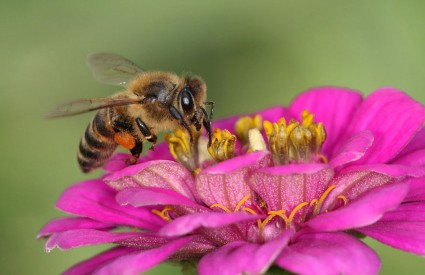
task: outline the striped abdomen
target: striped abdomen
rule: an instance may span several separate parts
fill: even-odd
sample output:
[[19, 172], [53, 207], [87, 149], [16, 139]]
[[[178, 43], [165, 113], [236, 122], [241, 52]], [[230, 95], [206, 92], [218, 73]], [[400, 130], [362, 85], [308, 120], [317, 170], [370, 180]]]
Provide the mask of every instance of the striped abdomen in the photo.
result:
[[114, 152], [117, 146], [114, 140], [114, 136], [115, 132], [111, 124], [111, 109], [107, 108], [98, 111], [87, 127], [80, 141], [79, 149], [77, 157], [81, 170], [85, 173], [100, 167], [104, 165]]

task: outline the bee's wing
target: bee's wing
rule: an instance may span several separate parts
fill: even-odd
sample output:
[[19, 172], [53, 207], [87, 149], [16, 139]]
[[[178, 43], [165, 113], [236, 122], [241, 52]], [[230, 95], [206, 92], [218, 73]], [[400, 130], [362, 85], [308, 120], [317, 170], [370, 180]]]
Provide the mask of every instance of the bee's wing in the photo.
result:
[[122, 106], [132, 104], [143, 104], [143, 99], [137, 98], [93, 98], [91, 99], [84, 99], [68, 102], [58, 106], [46, 114], [44, 118], [54, 118], [70, 116], [84, 113], [109, 107]]
[[95, 53], [87, 56], [87, 64], [89, 68], [93, 73], [95, 79], [102, 83], [114, 85], [119, 86], [127, 86], [130, 81], [134, 79], [138, 76], [144, 73], [144, 70], [131, 61], [119, 55], [111, 53]]

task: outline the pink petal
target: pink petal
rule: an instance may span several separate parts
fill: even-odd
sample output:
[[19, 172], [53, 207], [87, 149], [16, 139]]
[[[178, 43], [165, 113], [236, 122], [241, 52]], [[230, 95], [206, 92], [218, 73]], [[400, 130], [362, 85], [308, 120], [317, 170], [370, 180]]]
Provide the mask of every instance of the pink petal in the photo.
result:
[[149, 206], [158, 205], [177, 205], [191, 207], [196, 209], [211, 210], [199, 204], [198, 204], [184, 196], [172, 190], [152, 187], [141, 187], [137, 188], [132, 188], [126, 189], [118, 193], [116, 199], [119, 204], [124, 205], [130, 204], [135, 207]]
[[405, 199], [405, 201], [425, 201], [425, 177], [420, 177], [422, 178], [413, 179], [409, 179], [408, 184], [409, 182], [409, 192]]
[[395, 210], [385, 213], [383, 217], [376, 223], [366, 227], [357, 229], [359, 231], [367, 235], [395, 248], [425, 256], [425, 202], [412, 202], [410, 203], [402, 204]]
[[95, 272], [94, 274], [99, 275], [122, 274], [138, 274], [144, 272], [166, 260], [177, 251], [187, 245], [191, 240], [190, 236], [172, 241], [165, 245], [161, 247], [153, 249], [136, 252], [120, 257], [106, 264]]
[[421, 149], [421, 150], [414, 151], [404, 155], [400, 157], [397, 157], [394, 161], [393, 159], [392, 163], [406, 165], [420, 166], [424, 167], [425, 165], [425, 149]]
[[315, 122], [322, 122], [326, 129], [327, 135], [327, 139], [323, 146], [323, 153], [327, 156], [332, 156], [335, 151], [338, 147], [337, 145], [341, 137], [353, 115], [362, 101], [362, 95], [357, 91], [345, 88], [329, 87], [325, 87], [321, 88], [315, 88], [307, 91], [299, 95], [292, 103], [289, 110], [296, 115], [297, 120], [300, 120], [302, 111], [307, 110], [315, 115]]
[[39, 238], [48, 236], [54, 233], [58, 233], [63, 232], [68, 230], [79, 229], [102, 229], [109, 228], [113, 227], [113, 225], [90, 219], [86, 218], [72, 217], [63, 217], [65, 218], [60, 218], [52, 220], [41, 229], [37, 237]]
[[142, 186], [151, 187], [156, 187], [173, 190], [191, 199], [194, 199], [194, 179], [191, 173], [184, 167], [180, 164], [174, 161], [162, 160], [158, 160], [154, 161], [150, 161], [135, 165], [133, 165], [105, 177], [104, 180], [107, 184], [117, 190]]
[[233, 158], [201, 171], [196, 178], [196, 183], [197, 191], [206, 205], [210, 206], [217, 203], [226, 207], [231, 211], [233, 211], [238, 203], [246, 196], [252, 194], [247, 182], [250, 172], [256, 169], [267, 167], [270, 163], [270, 153], [267, 151], [258, 151], [249, 154]]
[[320, 214], [306, 223], [306, 225], [316, 230], [325, 231], [337, 231], [346, 230], [366, 226], [374, 223], [380, 219], [385, 212], [395, 209], [402, 202], [408, 191], [408, 184], [404, 183], [399, 183], [395, 184], [387, 184], [369, 191], [360, 197], [351, 202], [349, 201], [347, 205], [336, 210]]
[[115, 247], [100, 254], [99, 254], [92, 258], [82, 262], [72, 267], [63, 273], [63, 275], [72, 275], [91, 274], [97, 269], [102, 266], [109, 261], [119, 257], [123, 255], [129, 254], [137, 250], [132, 248], [124, 247]]
[[343, 173], [356, 172], [365, 171], [374, 172], [384, 174], [388, 176], [396, 178], [401, 179], [408, 177], [412, 177], [416, 178], [420, 177], [425, 176], [425, 167], [420, 167], [408, 165], [394, 164], [368, 164], [366, 165], [351, 165], [340, 172]]
[[389, 161], [397, 155], [402, 150], [421, 128], [425, 119], [425, 107], [402, 92], [392, 88], [381, 88], [368, 96], [352, 119], [350, 126], [348, 127], [344, 138], [348, 138], [356, 133], [367, 129], [371, 131], [375, 139], [373, 144], [366, 154], [358, 163], [384, 163]]
[[321, 208], [322, 212], [326, 210], [332, 210], [338, 202], [339, 199], [338, 196], [342, 195], [350, 202], [354, 200], [368, 191], [377, 187], [394, 182], [394, 178], [388, 175], [369, 171], [366, 169], [359, 171], [355, 170], [351, 172], [339, 174], [333, 178], [330, 184], [337, 186], [329, 194], [325, 200]]
[[69, 213], [116, 225], [125, 225], [154, 230], [159, 228], [165, 222], [160, 218], [146, 209], [138, 209], [131, 206], [120, 206], [115, 200], [115, 196], [117, 192], [100, 180], [91, 180], [82, 182], [69, 187], [65, 191], [61, 196], [56, 205], [61, 210]]
[[201, 227], [210, 228], [217, 228], [237, 223], [243, 223], [255, 221], [264, 217], [260, 215], [254, 215], [242, 213], [199, 213], [195, 214], [187, 215], [177, 218], [163, 227], [159, 232], [160, 235], [165, 236], [179, 236], [187, 234]]
[[425, 202], [411, 202], [402, 204], [396, 209], [392, 211], [386, 212], [382, 218], [381, 218], [379, 222], [425, 222]]
[[374, 251], [357, 239], [347, 234], [338, 232], [334, 233], [313, 233], [301, 235], [294, 243], [284, 249], [276, 261], [277, 265], [291, 272], [299, 274], [359, 274], [365, 275], [370, 274], [378, 274], [381, 265], [379, 258]]
[[286, 245], [287, 245], [292, 234], [292, 230], [288, 230], [278, 238], [261, 245], [252, 243], [242, 242], [233, 242], [221, 247], [215, 251], [204, 256], [199, 263], [198, 270], [200, 275], [219, 274], [225, 274], [229, 275], [234, 274], [264, 274], [271, 265], [275, 259]]
[[133, 232], [131, 233], [112, 233], [110, 232], [91, 229], [76, 229], [54, 234], [50, 237], [46, 243], [45, 248], [46, 252], [49, 252], [56, 247], [62, 250], [72, 249], [72, 248], [89, 245], [92, 245], [122, 241], [141, 234]]
[[337, 152], [335, 153], [333, 158], [330, 161], [330, 166], [335, 167], [339, 167], [346, 164], [357, 160], [364, 156], [367, 150], [369, 149], [373, 142], [373, 136], [370, 131], [362, 131], [353, 135], [351, 138], [344, 142]]
[[333, 171], [329, 166], [318, 164], [293, 164], [289, 165], [279, 166], [268, 168], [255, 170], [249, 180], [250, 187], [268, 204], [268, 210], [279, 210], [283, 209], [289, 211], [293, 209], [302, 202], [309, 202], [315, 198], [319, 198], [328, 186], [333, 175]]
[[422, 127], [415, 135], [409, 143], [400, 153], [393, 161], [394, 163], [398, 163], [398, 158], [412, 153], [416, 151], [423, 150], [425, 149], [425, 127]]

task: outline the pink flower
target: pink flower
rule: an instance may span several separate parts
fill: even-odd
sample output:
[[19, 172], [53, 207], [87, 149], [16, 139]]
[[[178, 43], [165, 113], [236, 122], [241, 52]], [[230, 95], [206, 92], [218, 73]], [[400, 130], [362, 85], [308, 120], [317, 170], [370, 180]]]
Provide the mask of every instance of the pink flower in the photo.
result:
[[[201, 137], [197, 148], [190, 148], [182, 131], [167, 137], [171, 155], [165, 142], [133, 166], [126, 167], [123, 155], [117, 155], [105, 168], [107, 172], [104, 177], [79, 183], [67, 189], [57, 203], [58, 209], [77, 216], [53, 220], [41, 230], [39, 237], [48, 237], [46, 251], [56, 248], [65, 249], [104, 243], [115, 243], [115, 247], [69, 269], [65, 274], [138, 274], [164, 261], [194, 261], [200, 274], [262, 274], [273, 266], [300, 274], [377, 274], [380, 268], [379, 256], [358, 238], [363, 234], [396, 248], [425, 256], [425, 115], [425, 108], [400, 91], [390, 88], [382, 88], [364, 99], [358, 92], [345, 89], [327, 87], [310, 90], [298, 96], [288, 108], [276, 107], [245, 117], [233, 117], [215, 122], [214, 128], [227, 129], [231, 132], [215, 130], [213, 145], [209, 150], [213, 158], [206, 154], [206, 144]], [[117, 227], [129, 229], [116, 231]]]

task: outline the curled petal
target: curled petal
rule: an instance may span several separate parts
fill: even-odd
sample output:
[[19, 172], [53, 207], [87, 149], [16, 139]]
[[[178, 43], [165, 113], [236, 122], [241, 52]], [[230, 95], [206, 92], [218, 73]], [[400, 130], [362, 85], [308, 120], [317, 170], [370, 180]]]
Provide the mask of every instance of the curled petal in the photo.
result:
[[106, 264], [102, 267], [94, 272], [94, 274], [99, 275], [122, 274], [139, 274], [146, 271], [169, 258], [171, 256], [177, 251], [187, 245], [191, 241], [192, 237], [187, 237], [172, 241], [158, 248], [148, 250], [144, 250], [131, 253], [120, 257]]
[[375, 139], [373, 144], [362, 159], [358, 160], [358, 164], [365, 163], [386, 163], [395, 157], [403, 149], [422, 127], [425, 120], [425, 107], [411, 98], [401, 91], [391, 88], [381, 88], [367, 97], [351, 120], [350, 126], [348, 127], [343, 139], [347, 139], [355, 133], [362, 131], [367, 129], [371, 131]]
[[185, 206], [197, 209], [208, 210], [210, 209], [203, 206], [172, 190], [152, 187], [143, 187], [141, 188], [132, 188], [126, 189], [118, 193], [116, 199], [119, 204], [124, 205], [130, 204], [135, 207], [149, 206], [158, 205], [176, 205]]
[[385, 212], [392, 210], [398, 207], [408, 192], [408, 183], [398, 183], [396, 184], [388, 184], [369, 191], [365, 194], [343, 207], [336, 210], [320, 214], [306, 223], [306, 225], [316, 230], [325, 231], [339, 231], [362, 227], [372, 224], [380, 219]]
[[[155, 146], [154, 151], [150, 150], [148, 152], [145, 156], [139, 158], [137, 163], [143, 163], [148, 161], [161, 159], [164, 160], [174, 160], [168, 149], [168, 145], [165, 141]], [[118, 153], [113, 155], [113, 157], [107, 162], [103, 168], [106, 172], [116, 172], [125, 168], [129, 166], [127, 162], [131, 155], [123, 153]]]
[[45, 248], [46, 252], [49, 252], [56, 247], [62, 250], [72, 249], [72, 248], [89, 245], [93, 245], [107, 243], [111, 243], [125, 240], [136, 236], [141, 233], [114, 233], [103, 231], [91, 229], [78, 229], [76, 230], [71, 230], [60, 233], [53, 234], [46, 243]]
[[242, 242], [233, 242], [221, 247], [215, 251], [204, 256], [199, 263], [199, 267], [198, 270], [200, 275], [217, 274], [225, 274], [229, 275], [234, 274], [263, 274], [271, 265], [282, 250], [288, 243], [292, 234], [292, 230], [287, 230], [286, 232], [282, 233], [280, 237], [261, 245], [252, 243]]
[[61, 196], [56, 205], [61, 210], [69, 213], [116, 225], [125, 225], [154, 230], [159, 228], [165, 222], [157, 216], [146, 209], [138, 209], [131, 206], [120, 206], [115, 200], [116, 191], [104, 184], [104, 182], [100, 180], [89, 180], [69, 187]]
[[65, 218], [60, 218], [52, 220], [41, 229], [37, 237], [39, 238], [48, 236], [53, 234], [76, 229], [104, 229], [113, 227], [113, 224], [109, 224], [94, 220], [86, 218], [74, 217], [63, 217]]
[[194, 192], [194, 179], [191, 173], [183, 166], [175, 161], [161, 160], [154, 160], [131, 166], [105, 177], [104, 180], [107, 184], [117, 190], [122, 190], [128, 188], [132, 188], [141, 186], [152, 187], [156, 187], [173, 190], [191, 199], [195, 199]]
[[380, 261], [375, 252], [360, 241], [353, 237], [344, 233], [337, 232], [335, 233], [311, 233], [302, 235], [289, 246], [287, 246], [276, 260], [277, 265], [291, 272], [298, 274], [358, 274], [377, 274], [380, 268]]
[[330, 164], [333, 167], [339, 167], [346, 164], [357, 160], [364, 156], [364, 155], [373, 142], [373, 136], [371, 132], [366, 130], [367, 131], [362, 131], [354, 135], [349, 139], [343, 143], [339, 150], [335, 154], [333, 158], [331, 159]]
[[216, 228], [221, 227], [232, 224], [238, 223], [253, 222], [264, 217], [259, 215], [254, 215], [242, 213], [198, 213], [196, 214], [186, 215], [178, 218], [174, 220], [170, 223], [164, 226], [159, 232], [160, 235], [167, 236], [179, 236], [187, 234], [201, 227], [210, 228]]
[[330, 87], [325, 87], [321, 88], [315, 88], [307, 91], [301, 94], [291, 103], [290, 110], [292, 113], [297, 115], [296, 119], [300, 120], [302, 111], [307, 110], [315, 115], [315, 121], [323, 123], [326, 129], [327, 135], [327, 139], [323, 146], [323, 153], [328, 156], [332, 156], [337, 148], [338, 146], [338, 142], [346, 128], [348, 123], [362, 101], [362, 95], [357, 91], [344, 88]]

